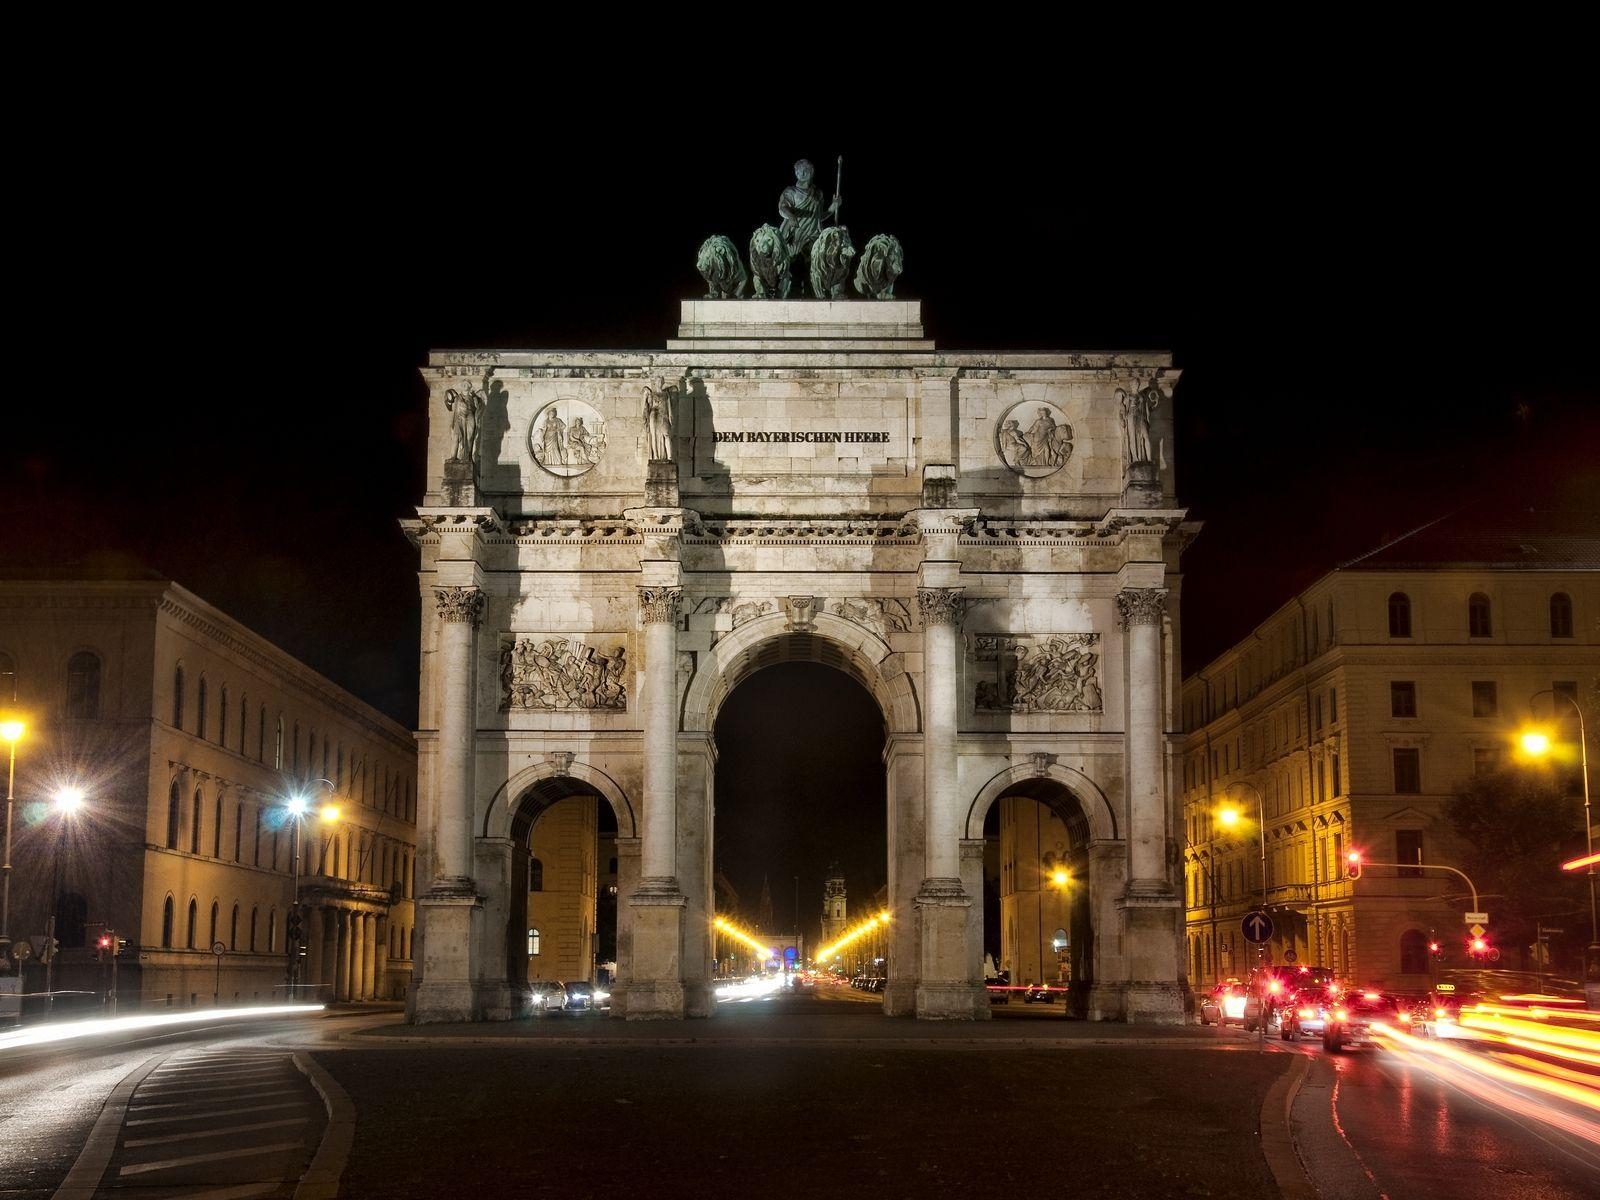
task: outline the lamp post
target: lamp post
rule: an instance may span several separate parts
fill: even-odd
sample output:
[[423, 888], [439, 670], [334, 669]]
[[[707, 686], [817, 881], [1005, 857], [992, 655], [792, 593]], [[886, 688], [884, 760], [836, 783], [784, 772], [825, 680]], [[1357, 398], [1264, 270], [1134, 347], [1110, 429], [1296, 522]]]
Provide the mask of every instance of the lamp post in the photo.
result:
[[9, 929], [10, 890], [12, 869], [11, 859], [16, 745], [26, 730], [26, 724], [19, 719], [8, 718], [0, 722], [0, 738], [9, 743], [9, 759], [5, 825], [3, 881], [0, 885], [0, 971], [9, 972], [11, 963]]
[[[300, 857], [301, 832], [304, 819], [311, 808], [311, 800], [301, 793], [290, 797], [286, 806], [293, 819], [292, 844], [293, 886], [289, 920], [295, 920], [299, 912]], [[302, 929], [296, 937], [285, 939], [288, 959], [286, 979], [292, 1000], [299, 982], [299, 969], [304, 932]], [[318, 813], [319, 819], [330, 824], [338, 819], [340, 809], [330, 801], [322, 806]], [[320, 777], [313, 782], [327, 785], [330, 795], [336, 794], [336, 785], [331, 781]]]
[[45, 983], [48, 1011], [53, 1015], [53, 966], [58, 947], [56, 943], [56, 910], [60, 893], [60, 874], [61, 842], [69, 830], [68, 821], [84, 804], [84, 791], [75, 787], [63, 787], [53, 796], [52, 807], [62, 823], [57, 832], [53, 862], [52, 885], [45, 931], [45, 960], [46, 974]]
[[[1587, 854], [1591, 859], [1595, 854], [1587, 752], [1587, 733], [1582, 708], [1573, 696], [1553, 688], [1545, 688], [1535, 692], [1530, 698], [1530, 710], [1539, 696], [1547, 694], [1565, 700], [1577, 715], [1579, 726], [1580, 771], [1582, 779]], [[1597, 904], [1596, 863], [1590, 862], [1587, 869], [1591, 924], [1591, 940], [1586, 957], [1586, 989], [1590, 994], [1590, 1007], [1596, 1007], [1595, 986], [1598, 981], [1590, 978], [1600, 972], [1600, 908]], [[1522, 749], [1532, 757], [1542, 757], [1551, 749], [1549, 736], [1539, 731], [1527, 731], [1522, 736]]]
[[[1256, 795], [1258, 807], [1258, 838], [1260, 850], [1260, 868], [1261, 892], [1260, 909], [1264, 914], [1267, 906], [1267, 876], [1265, 843], [1264, 797], [1260, 789], [1248, 781], [1238, 780], [1233, 786], [1247, 788]], [[1260, 991], [1260, 1002], [1257, 1022], [1261, 1043], [1264, 1047], [1267, 1019], [1267, 997], [1259, 975], [1257, 987]], [[1219, 814], [1224, 824], [1233, 825], [1239, 821], [1238, 809], [1225, 809]], [[1257, 945], [1258, 967], [1265, 952], [1265, 945]]]

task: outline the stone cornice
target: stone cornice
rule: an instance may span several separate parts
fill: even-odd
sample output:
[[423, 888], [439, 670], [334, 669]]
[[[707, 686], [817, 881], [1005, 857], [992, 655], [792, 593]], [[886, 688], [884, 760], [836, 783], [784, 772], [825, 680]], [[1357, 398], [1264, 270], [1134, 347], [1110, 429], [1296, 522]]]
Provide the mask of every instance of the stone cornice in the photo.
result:
[[1007, 378], [1017, 372], [1059, 374], [1080, 380], [1086, 375], [1109, 382], [1158, 373], [1164, 382], [1175, 383], [1182, 373], [1172, 367], [1169, 352], [1078, 352], [981, 354], [922, 350], [852, 350], [846, 338], [832, 344], [805, 350], [751, 350], [589, 351], [548, 349], [432, 351], [420, 374], [428, 383], [452, 384], [464, 374], [477, 377], [484, 367], [496, 367], [496, 377], [505, 380], [541, 378], [628, 379], [649, 380], [664, 372], [675, 376], [692, 367], [705, 378], [761, 378], [772, 372], [791, 377], [795, 367], [815, 370], [822, 379], [832, 370], [855, 373], [876, 363], [884, 372], [909, 377], [930, 374], [974, 379]]

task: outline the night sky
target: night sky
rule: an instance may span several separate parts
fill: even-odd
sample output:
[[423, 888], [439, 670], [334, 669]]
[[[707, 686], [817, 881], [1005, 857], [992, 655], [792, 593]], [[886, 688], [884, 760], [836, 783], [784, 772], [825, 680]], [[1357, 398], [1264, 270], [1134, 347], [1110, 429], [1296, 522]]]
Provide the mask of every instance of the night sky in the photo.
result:
[[[675, 331], [677, 300], [702, 294], [693, 259], [703, 237], [725, 231], [742, 247], [806, 155], [831, 193], [836, 155], [845, 155], [843, 218], [858, 247], [879, 230], [900, 236], [907, 260], [898, 294], [923, 300], [926, 328], [944, 350], [1170, 348], [1185, 373], [1175, 398], [1180, 496], [1207, 528], [1185, 559], [1185, 668], [1199, 667], [1318, 574], [1385, 538], [1482, 495], [1600, 506], [1600, 387], [1597, 235], [1592, 195], [1560, 183], [1563, 133], [1533, 125], [1511, 137], [1476, 128], [1357, 139], [1332, 127], [1304, 129], [1294, 142], [1162, 126], [1122, 155], [1034, 140], [964, 147], [797, 136], [762, 152], [586, 143], [584, 153], [423, 153], [417, 131], [267, 135], [122, 147], [126, 193], [50, 245], [51, 269], [28, 282], [0, 459], [0, 556], [7, 565], [126, 560], [153, 565], [404, 723], [414, 724], [418, 617], [414, 554], [395, 525], [421, 497], [425, 394], [416, 372], [430, 347], [660, 347]], [[782, 917], [800, 843], [771, 849], [774, 901]]]

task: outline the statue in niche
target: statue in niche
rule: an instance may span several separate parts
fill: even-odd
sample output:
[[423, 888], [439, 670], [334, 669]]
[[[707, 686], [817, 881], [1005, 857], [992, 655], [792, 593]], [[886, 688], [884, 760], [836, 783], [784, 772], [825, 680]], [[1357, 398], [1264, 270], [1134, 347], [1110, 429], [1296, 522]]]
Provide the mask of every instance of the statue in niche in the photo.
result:
[[901, 245], [893, 235], [879, 234], [870, 238], [861, 254], [854, 282], [857, 292], [874, 300], [893, 300], [894, 286], [903, 269], [903, 253]]
[[718, 234], [707, 238], [700, 248], [697, 260], [697, 268], [708, 288], [706, 300], [741, 298], [747, 282], [746, 271], [734, 245], [725, 235]]
[[1156, 460], [1156, 450], [1153, 430], [1155, 417], [1164, 395], [1156, 379], [1151, 379], [1144, 387], [1132, 392], [1122, 388], [1117, 389], [1121, 412], [1126, 460], [1130, 464], [1153, 464]]
[[757, 298], [788, 298], [792, 286], [792, 274], [790, 268], [790, 254], [781, 232], [772, 225], [762, 225], [752, 235], [749, 247], [751, 272], [754, 277], [754, 293]]
[[647, 445], [647, 459], [652, 462], [673, 462], [672, 430], [674, 406], [688, 383], [687, 374], [683, 379], [683, 388], [678, 384], [667, 385], [663, 379], [658, 379], [656, 388], [645, 387], [642, 415]]
[[810, 277], [813, 293], [817, 299], [837, 299], [846, 296], [846, 283], [850, 275], [850, 260], [857, 255], [845, 226], [830, 226], [819, 234], [812, 244], [810, 262]]
[[[808, 159], [800, 159], [794, 167], [796, 181], [781, 193], [778, 206], [781, 222], [779, 230], [791, 261], [798, 258], [810, 259], [814, 242], [822, 231], [823, 223], [831, 217], [836, 218], [841, 205], [838, 184], [832, 202], [828, 203], [823, 192], [813, 186], [814, 168]], [[842, 182], [842, 157], [840, 162], [840, 182]]]

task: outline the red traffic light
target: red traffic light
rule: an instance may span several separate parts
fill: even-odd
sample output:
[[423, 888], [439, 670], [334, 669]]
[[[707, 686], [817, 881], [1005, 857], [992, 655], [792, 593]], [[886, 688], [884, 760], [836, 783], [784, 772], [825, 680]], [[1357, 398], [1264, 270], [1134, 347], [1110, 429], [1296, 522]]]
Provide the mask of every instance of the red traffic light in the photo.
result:
[[109, 949], [112, 945], [111, 937], [102, 935], [98, 940], [98, 947], [101, 949]]
[[1347, 857], [1346, 874], [1349, 879], [1354, 880], [1361, 878], [1362, 870], [1362, 854], [1358, 851], [1351, 851]]

